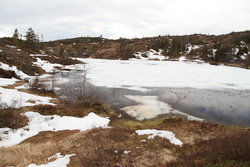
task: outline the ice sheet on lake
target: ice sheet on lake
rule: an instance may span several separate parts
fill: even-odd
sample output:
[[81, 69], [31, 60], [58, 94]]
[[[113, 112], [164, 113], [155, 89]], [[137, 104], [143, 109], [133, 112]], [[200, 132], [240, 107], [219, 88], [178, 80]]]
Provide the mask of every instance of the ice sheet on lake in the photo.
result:
[[216, 89], [250, 89], [250, 70], [240, 68], [224, 66], [214, 66], [207, 63], [203, 63], [176, 61], [157, 61], [135, 60], [114, 60], [92, 59], [78, 59], [85, 62], [86, 62], [88, 67], [92, 67], [93, 70], [89, 73], [88, 77], [90, 78], [91, 83], [97, 86], [104, 86], [114, 88], [130, 88], [134, 89], [138, 88], [138, 90], [145, 87], [189, 87], [193, 88]]
[[187, 116], [188, 119], [191, 120], [197, 120], [202, 121], [204, 120], [181, 112], [172, 108], [171, 107], [171, 106], [161, 101], [159, 101], [157, 96], [138, 96], [126, 95], [125, 97], [138, 103], [137, 105], [129, 106], [120, 109], [122, 110], [132, 117], [136, 118], [136, 119], [141, 121], [141, 120], [154, 118], [161, 114], [171, 114], [169, 113], [175, 114], [179, 114]]

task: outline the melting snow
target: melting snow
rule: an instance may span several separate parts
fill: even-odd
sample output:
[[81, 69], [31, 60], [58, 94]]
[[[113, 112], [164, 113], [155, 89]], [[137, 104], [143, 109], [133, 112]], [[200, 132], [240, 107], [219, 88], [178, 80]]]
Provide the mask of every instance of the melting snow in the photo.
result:
[[35, 95], [26, 93], [24, 92], [19, 92], [18, 90], [12, 89], [5, 89], [0, 87], [0, 103], [6, 107], [13, 107], [17, 108], [27, 106], [31, 106], [39, 104], [47, 104], [54, 105], [54, 104], [49, 102], [49, 101], [54, 98], [39, 96]]
[[182, 146], [183, 144], [180, 140], [176, 138], [174, 133], [169, 131], [161, 130], [150, 129], [147, 129], [143, 130], [136, 130], [136, 133], [139, 135], [151, 135], [147, 137], [149, 138], [147, 139], [152, 139], [157, 136], [168, 139], [170, 142], [171, 143], [177, 145]]
[[152, 59], [155, 60], [164, 60], [169, 58], [167, 57], [166, 57], [163, 55], [162, 54], [163, 50], [159, 50], [158, 52], [152, 49], [149, 50], [151, 51], [143, 52], [139, 52], [135, 54], [134, 54], [137, 59], [148, 60]]
[[5, 78], [0, 78], [0, 86], [4, 86], [11, 85], [17, 82], [18, 81], [20, 81], [18, 79], [14, 78], [9, 79]]
[[55, 69], [55, 67], [60, 67], [63, 65], [59, 64], [54, 64], [47, 62], [49, 61], [41, 60], [40, 58], [36, 58], [37, 61], [33, 63], [36, 65], [42, 68], [43, 69], [47, 72], [53, 72]]
[[20, 79], [25, 79], [31, 77], [21, 71], [16, 68], [18, 67], [14, 66], [10, 67], [9, 65], [4, 63], [0, 62], [0, 68], [1, 68], [8, 71], [9, 70], [10, 71], [14, 71], [18, 77], [22, 78]]
[[40, 115], [39, 113], [31, 112], [26, 112], [24, 115], [29, 118], [29, 122], [27, 126], [19, 129], [15, 130], [8, 128], [0, 128], [0, 147], [3, 146], [7, 147], [15, 145], [30, 137], [37, 135], [39, 132], [46, 131], [52, 131], [73, 130], [79, 130], [84, 131], [100, 127], [104, 128], [108, 127], [108, 125], [110, 121], [108, 118], [99, 117], [99, 116], [93, 113], [89, 113], [86, 117], [80, 118], [65, 116], [61, 117], [57, 115], [47, 116]]
[[67, 167], [67, 165], [68, 165], [70, 161], [70, 157], [74, 156], [77, 154], [72, 154], [66, 155], [64, 156], [60, 154], [62, 153], [57, 153], [57, 154], [53, 156], [48, 158], [48, 160], [53, 159], [51, 158], [56, 158], [56, 160], [52, 162], [47, 163], [49, 164], [44, 164], [40, 165], [32, 164], [28, 165], [28, 167]]

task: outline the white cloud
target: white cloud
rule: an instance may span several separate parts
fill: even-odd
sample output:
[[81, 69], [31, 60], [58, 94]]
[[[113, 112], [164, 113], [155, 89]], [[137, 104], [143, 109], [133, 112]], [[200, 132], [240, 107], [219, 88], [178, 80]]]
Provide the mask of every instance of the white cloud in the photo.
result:
[[[30, 26], [37, 32], [43, 33], [45, 40], [50, 40], [83, 36], [100, 36], [112, 38], [127, 37], [135, 37], [163, 35], [170, 34], [174, 35], [177, 34], [206, 33], [217, 34], [235, 31], [247, 30], [250, 26], [250, 12], [250, 0], [240, 0], [236, 1], [228, 0], [212, 0], [208, 1], [202, 0], [157, 0], [153, 1], [149, 0], [88, 0], [73, 0], [69, 1], [49, 0], [1, 0], [1, 4], [0, 8], [1, 12], [0, 17], [1, 22], [0, 29], [0, 37], [7, 35], [11, 37], [16, 27], [20, 32], [24, 34]], [[11, 28], [13, 32], [9, 32]]]

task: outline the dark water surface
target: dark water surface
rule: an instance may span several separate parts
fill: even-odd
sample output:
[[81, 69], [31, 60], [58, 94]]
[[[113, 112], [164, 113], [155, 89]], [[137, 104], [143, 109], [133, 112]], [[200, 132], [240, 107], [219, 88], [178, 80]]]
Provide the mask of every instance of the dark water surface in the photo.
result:
[[78, 79], [83, 77], [82, 72], [77, 71], [73, 72], [65, 72], [57, 75], [58, 78], [66, 78], [70, 81], [56, 87], [62, 88], [56, 93], [72, 98], [76, 97], [74, 95], [78, 93], [84, 86], [86, 90], [84, 91], [93, 91], [97, 93], [101, 96], [101, 102], [103, 103], [110, 104], [117, 112], [125, 117], [130, 118], [125, 112], [120, 110], [121, 108], [138, 104], [131, 100], [126, 98], [125, 95], [157, 96], [160, 101], [167, 103], [173, 108], [193, 116], [205, 119], [206, 121], [219, 123], [221, 124], [228, 125], [245, 126], [250, 127], [250, 90], [245, 90], [225, 89], [221, 90], [186, 88], [148, 88], [147, 87], [148, 91], [144, 92], [122, 88], [114, 88], [102, 87], [97, 87], [90, 84], [89, 82]]

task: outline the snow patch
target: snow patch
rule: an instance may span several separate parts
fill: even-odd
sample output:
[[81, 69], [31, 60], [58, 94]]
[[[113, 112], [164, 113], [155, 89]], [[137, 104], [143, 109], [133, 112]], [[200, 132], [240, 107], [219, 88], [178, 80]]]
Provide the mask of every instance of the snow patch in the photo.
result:
[[41, 104], [46, 104], [53, 105], [55, 104], [48, 102], [54, 98], [48, 97], [39, 96], [31, 94], [30, 94], [23, 92], [19, 92], [18, 90], [12, 89], [5, 89], [0, 87], [0, 102], [2, 105], [3, 103], [5, 107], [13, 107], [17, 108], [27, 106], [31, 106]]
[[22, 78], [20, 79], [25, 79], [30, 77], [30, 76], [17, 69], [17, 67], [15, 66], [10, 67], [9, 65], [4, 63], [0, 62], [0, 68], [1, 68], [8, 71], [14, 71], [18, 77]]
[[124, 151], [124, 154], [128, 154], [132, 152], [130, 151]]
[[57, 154], [53, 156], [48, 158], [48, 160], [56, 158], [56, 160], [52, 162], [47, 163], [49, 164], [44, 164], [40, 165], [32, 164], [28, 165], [28, 167], [60, 167], [58, 166], [63, 167], [67, 167], [67, 165], [68, 165], [70, 161], [70, 157], [77, 155], [75, 154], [69, 154], [64, 156], [60, 154], [62, 153], [57, 153]]
[[157, 136], [168, 139], [170, 142], [171, 143], [177, 145], [182, 146], [183, 144], [180, 140], [176, 138], [174, 133], [169, 131], [161, 130], [150, 129], [146, 129], [144, 130], [136, 130], [135, 132], [139, 135], [149, 135], [148, 138], [148, 139], [152, 139]]
[[18, 47], [16, 46], [11, 45], [7, 45], [5, 46], [12, 49], [16, 49]]
[[40, 67], [47, 72], [51, 72], [55, 71], [55, 67], [62, 67], [62, 65], [60, 64], [54, 64], [47, 62], [49, 61], [41, 60], [40, 58], [36, 58], [36, 62], [32, 63]]
[[9, 79], [5, 78], [0, 78], [0, 86], [3, 86], [12, 85], [18, 81], [20, 81], [18, 79], [14, 78]]
[[190, 54], [191, 51], [197, 49], [198, 49], [204, 46], [205, 45], [191, 45], [190, 43], [188, 44], [187, 45], [187, 51], [188, 49], [187, 53]]
[[23, 114], [25, 115], [24, 116], [28, 117], [29, 121], [28, 125], [22, 128], [15, 130], [8, 128], [0, 128], [0, 147], [3, 146], [7, 147], [12, 146], [18, 144], [26, 139], [36, 135], [40, 132], [45, 131], [52, 131], [73, 130], [78, 130], [83, 131], [90, 130], [90, 129], [102, 127], [103, 128], [107, 128], [110, 121], [108, 118], [104, 118], [97, 115], [93, 113], [89, 113], [86, 117], [80, 118], [65, 116], [62, 117], [57, 115], [47, 116], [40, 115], [39, 113], [31, 112], [27, 112]]
[[167, 57], [166, 57], [163, 55], [162, 54], [163, 50], [160, 49], [158, 52], [152, 49], [148, 50], [150, 51], [142, 52], [138, 52], [133, 55], [138, 59], [147, 60], [164, 60], [169, 58]]

